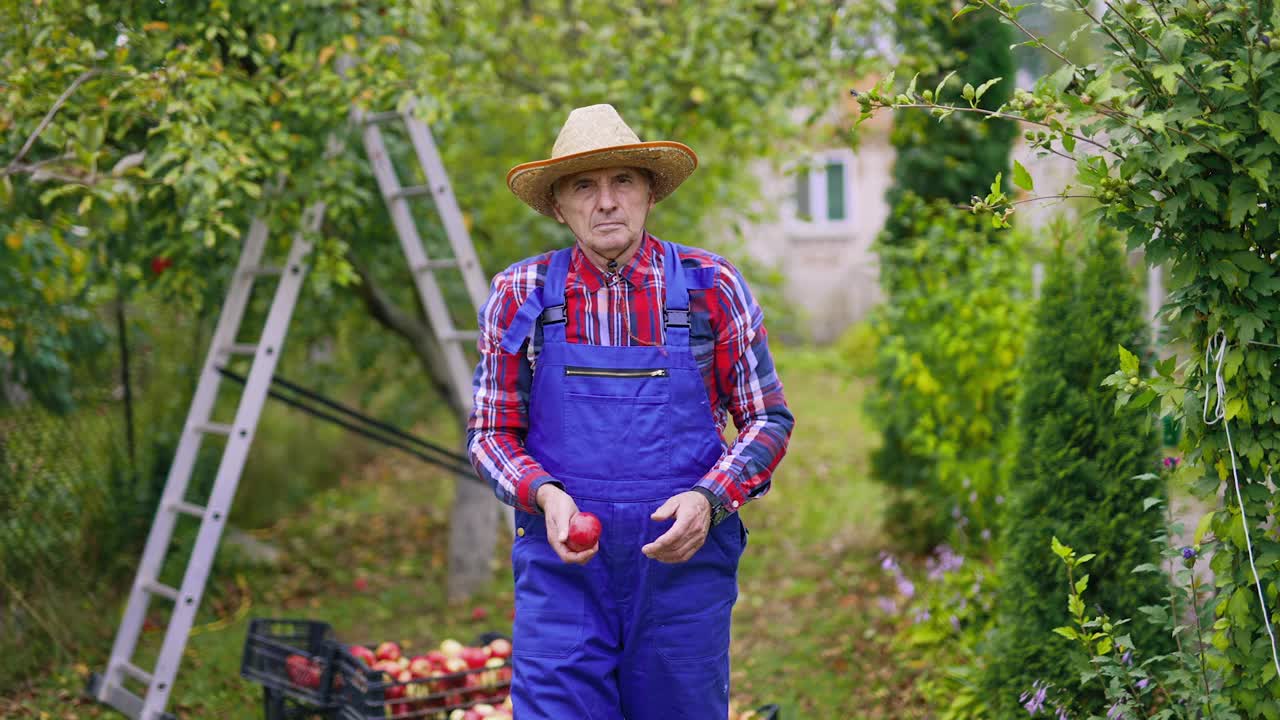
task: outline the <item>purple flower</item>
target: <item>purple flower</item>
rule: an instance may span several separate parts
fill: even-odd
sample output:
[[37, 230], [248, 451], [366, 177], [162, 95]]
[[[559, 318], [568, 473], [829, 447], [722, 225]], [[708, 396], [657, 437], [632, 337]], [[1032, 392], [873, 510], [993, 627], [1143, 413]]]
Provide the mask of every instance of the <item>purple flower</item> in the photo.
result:
[[980, 536], [983, 541], [986, 542], [990, 541], [992, 536], [991, 529], [985, 528], [980, 532]]
[[1121, 662], [1125, 665], [1132, 665], [1132, 650], [1126, 650], [1121, 658]]
[[913, 618], [914, 623], [919, 623], [928, 621], [931, 617], [930, 611], [926, 608], [923, 608], [917, 612]]
[[961, 629], [961, 624], [959, 618], [954, 614], [949, 617], [950, 623], [954, 631], [959, 632]]
[[1195, 549], [1189, 546], [1183, 548], [1181, 552], [1182, 556], [1185, 560], [1193, 560], [1197, 557], [1197, 553]]
[[1006, 501], [1002, 495], [996, 495], [994, 500], [997, 505], [1001, 505]]
[[1123, 705], [1118, 702], [1110, 707], [1107, 713], [1107, 720], [1117, 720], [1123, 716]]
[[890, 554], [883, 552], [881, 554], [881, 568], [886, 571], [891, 572], [897, 572], [899, 568], [895, 558]]
[[1048, 686], [1043, 680], [1038, 680], [1033, 683], [1032, 689], [1024, 692], [1020, 695], [1019, 700], [1030, 715], [1035, 716], [1044, 706], [1047, 695], [1047, 690]]
[[1150, 681], [1146, 678], [1139, 679], [1136, 684], [1136, 687], [1141, 690], [1146, 689]]
[[1065, 707], [1061, 706], [1057, 706], [1055, 716], [1055, 720], [1070, 720], [1070, 716], [1069, 716]]
[[1176, 457], [1165, 457], [1162, 462], [1164, 467], [1167, 469], [1176, 469], [1180, 463], [1180, 459]]
[[914, 598], [915, 591], [913, 583], [905, 577], [900, 577], [896, 583], [896, 588], [899, 594], [908, 599]]
[[891, 598], [885, 596], [877, 597], [877, 605], [881, 611], [887, 615], [896, 615], [898, 611], [897, 603]]

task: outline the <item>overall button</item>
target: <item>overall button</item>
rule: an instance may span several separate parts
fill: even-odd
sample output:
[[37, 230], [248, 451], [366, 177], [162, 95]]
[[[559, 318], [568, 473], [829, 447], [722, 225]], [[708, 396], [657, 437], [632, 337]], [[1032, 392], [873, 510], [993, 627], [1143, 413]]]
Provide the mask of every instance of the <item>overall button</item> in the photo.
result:
[[525, 529], [521, 527], [522, 528], [517, 528], [516, 532], [517, 536], [523, 537], [525, 534]]

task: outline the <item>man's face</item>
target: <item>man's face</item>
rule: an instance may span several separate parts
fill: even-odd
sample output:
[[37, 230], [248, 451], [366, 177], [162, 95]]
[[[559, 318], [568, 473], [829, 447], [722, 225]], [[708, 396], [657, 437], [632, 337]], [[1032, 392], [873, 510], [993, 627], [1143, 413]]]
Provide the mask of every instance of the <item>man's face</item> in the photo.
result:
[[638, 240], [643, 232], [647, 215], [654, 203], [647, 175], [635, 168], [617, 167], [587, 171], [559, 179], [553, 190], [553, 207], [556, 219], [567, 225], [582, 244], [589, 250], [606, 259], [615, 257]]

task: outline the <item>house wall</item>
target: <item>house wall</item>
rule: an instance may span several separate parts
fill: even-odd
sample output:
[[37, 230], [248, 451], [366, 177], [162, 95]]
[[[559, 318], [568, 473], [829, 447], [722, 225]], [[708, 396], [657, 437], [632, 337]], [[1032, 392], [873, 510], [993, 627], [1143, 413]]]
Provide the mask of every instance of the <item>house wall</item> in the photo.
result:
[[[800, 309], [805, 327], [792, 329], [787, 335], [822, 343], [833, 341], [852, 324], [862, 319], [880, 299], [877, 258], [871, 247], [890, 213], [885, 197], [890, 184], [895, 153], [889, 142], [888, 112], [883, 111], [863, 125], [858, 151], [840, 148], [815, 150], [813, 156], [820, 161], [833, 157], [844, 157], [847, 164], [846, 222], [804, 222], [796, 219], [796, 179], [789, 170], [761, 162], [755, 168], [762, 185], [765, 212], [773, 219], [750, 226], [747, 232], [747, 250], [757, 259], [778, 269], [784, 278], [786, 297]], [[1020, 141], [1012, 153], [1032, 174], [1038, 196], [1059, 192], [1074, 175], [1074, 164], [1059, 156], [1038, 157]], [[1020, 203], [1014, 217], [1019, 225], [1038, 227], [1063, 208], [1059, 201]]]

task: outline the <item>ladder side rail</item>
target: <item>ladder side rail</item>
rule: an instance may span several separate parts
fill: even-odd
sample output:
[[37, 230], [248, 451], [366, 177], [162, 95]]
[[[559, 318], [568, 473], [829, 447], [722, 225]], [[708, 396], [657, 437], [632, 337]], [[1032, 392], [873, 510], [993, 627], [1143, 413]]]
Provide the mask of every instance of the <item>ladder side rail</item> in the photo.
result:
[[[382, 135], [376, 124], [362, 123], [365, 148], [402, 248], [411, 268], [423, 267], [429, 259], [414, 221], [404, 198], [398, 196], [400, 184], [390, 160]], [[470, 382], [471, 369], [459, 342], [449, 339], [456, 330], [449, 314], [442, 291], [433, 273], [428, 269], [412, 273], [417, 291], [440, 345], [455, 396], [464, 412], [469, 412], [471, 407]], [[467, 379], [465, 383], [458, 382], [463, 378]]]
[[[489, 285], [480, 264], [441, 156], [429, 127], [414, 115], [412, 106], [404, 114], [404, 120], [419, 164], [423, 169], [425, 177], [453, 250], [474, 310], [478, 314], [488, 297]], [[452, 384], [460, 395], [460, 405], [469, 414], [473, 406], [470, 372], [456, 376]], [[502, 504], [500, 512], [509, 532], [514, 536], [516, 529], [515, 509]], [[460, 342], [456, 346], [459, 354], [463, 353]], [[455, 346], [455, 341], [450, 340], [450, 346]], [[467, 365], [464, 354], [462, 364]]]
[[412, 108], [405, 113], [405, 123], [419, 163], [424, 170], [433, 198], [451, 244], [474, 308], [478, 312], [486, 300], [489, 290], [488, 283], [484, 275], [439, 151], [428, 126], [413, 115]]
[[219, 349], [235, 339], [252, 289], [252, 278], [241, 271], [259, 263], [265, 247], [268, 227], [260, 218], [255, 218], [247, 235], [230, 291], [224, 303], [174, 457], [121, 622], [117, 631], [108, 665], [96, 699], [107, 702], [110, 685], [119, 684], [121, 668], [131, 661], [144, 623], [150, 598], [145, 584], [157, 580], [176, 524], [176, 513], [171, 509], [174, 504], [183, 502], [195, 461], [203, 438], [198, 428], [210, 419], [220, 382], [220, 375], [214, 370]]
[[[220, 539], [256, 429], [307, 270], [306, 257], [312, 246], [303, 231], [294, 235], [288, 259], [276, 290], [234, 421], [234, 433], [228, 438], [212, 491], [181, 586], [180, 599], [170, 620], [143, 707], [143, 720], [151, 720], [161, 717], [199, 606]], [[303, 222], [307, 232], [318, 232], [324, 215], [324, 202], [316, 202], [308, 210]]]

